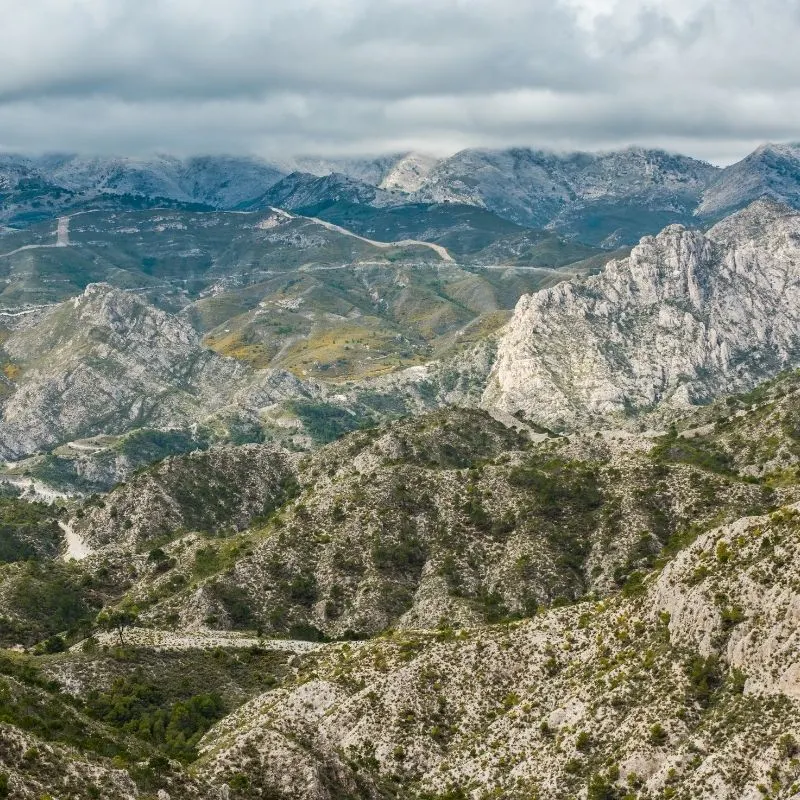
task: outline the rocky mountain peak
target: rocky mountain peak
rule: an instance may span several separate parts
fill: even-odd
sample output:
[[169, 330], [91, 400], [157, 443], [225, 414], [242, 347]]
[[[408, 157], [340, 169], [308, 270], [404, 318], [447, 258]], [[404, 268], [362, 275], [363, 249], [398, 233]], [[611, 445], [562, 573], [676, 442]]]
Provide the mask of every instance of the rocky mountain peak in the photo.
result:
[[262, 196], [249, 205], [254, 208], [260, 208], [265, 205], [294, 210], [315, 208], [342, 202], [381, 207], [398, 202], [390, 193], [373, 185], [341, 173], [333, 172], [320, 176], [305, 172], [293, 172], [274, 185]]
[[656, 236], [644, 237], [625, 261], [611, 262], [608, 278], [626, 291], [629, 300], [646, 304], [668, 301], [688, 301], [696, 308], [700, 309], [704, 301], [709, 268], [712, 262], [713, 243], [701, 233], [676, 224], [666, 228]]
[[767, 142], [758, 147], [749, 157], [754, 160], [760, 158], [762, 159], [777, 155], [783, 156], [800, 157], [800, 143], [792, 142], [783, 143]]
[[15, 359], [35, 362], [41, 358], [47, 358], [51, 363], [58, 362], [77, 364], [81, 358], [91, 353], [104, 358], [114, 353], [138, 353], [144, 357], [145, 350], [154, 365], [167, 363], [188, 348], [199, 348], [199, 336], [186, 322], [147, 303], [135, 293], [118, 289], [106, 283], [88, 284], [83, 293], [49, 310], [37, 325], [20, 331], [6, 341], [3, 348]]
[[418, 191], [425, 183], [430, 173], [438, 163], [438, 159], [421, 153], [411, 152], [402, 157], [385, 176], [380, 184], [380, 188], [392, 191], [399, 191], [410, 193]]
[[735, 164], [725, 168], [708, 186], [695, 213], [701, 216], [718, 217], [747, 205], [754, 199], [765, 197], [784, 202], [796, 207], [800, 199], [800, 146], [793, 144], [765, 144]]
[[6, 458], [23, 456], [74, 437], [109, 431], [120, 432], [148, 422], [159, 425], [179, 426], [201, 418], [227, 402], [247, 372], [246, 367], [201, 346], [198, 334], [184, 321], [150, 305], [134, 293], [113, 288], [106, 284], [90, 284], [82, 294], [48, 310], [36, 325], [13, 333], [2, 345], [8, 357], [27, 366], [2, 408], [3, 421], [0, 450]]
[[[672, 224], [655, 237], [644, 237], [627, 259], [610, 263], [603, 275], [567, 283], [521, 299], [502, 337], [497, 360], [483, 399], [485, 404], [524, 413], [541, 424], [568, 428], [578, 423], [621, 423], [643, 413], [669, 414], [668, 410], [706, 402], [714, 396], [754, 386], [758, 381], [800, 361], [800, 266], [800, 214], [785, 214], [779, 205], [760, 202], [709, 235]], [[764, 215], [772, 219], [758, 245], [742, 240], [742, 232]]]

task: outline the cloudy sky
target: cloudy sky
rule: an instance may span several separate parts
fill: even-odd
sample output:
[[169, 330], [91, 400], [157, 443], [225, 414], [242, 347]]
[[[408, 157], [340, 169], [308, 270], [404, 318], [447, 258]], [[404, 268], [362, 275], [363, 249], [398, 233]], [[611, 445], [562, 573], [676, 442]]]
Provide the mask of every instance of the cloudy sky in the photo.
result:
[[800, 140], [800, 2], [793, 0], [380, 0], [0, 0], [2, 19], [0, 58], [0, 149], [140, 154], [157, 151], [178, 153], [255, 153], [264, 155], [380, 153], [416, 149], [442, 155], [467, 146], [531, 145], [561, 149], [606, 149], [631, 143], [662, 146], [720, 163], [736, 160], [762, 141]]

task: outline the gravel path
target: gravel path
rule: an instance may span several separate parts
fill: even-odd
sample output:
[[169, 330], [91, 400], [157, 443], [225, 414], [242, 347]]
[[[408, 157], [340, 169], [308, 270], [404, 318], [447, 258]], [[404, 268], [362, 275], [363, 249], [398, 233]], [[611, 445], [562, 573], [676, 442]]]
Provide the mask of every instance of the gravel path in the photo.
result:
[[[138, 647], [172, 651], [206, 649], [218, 647], [244, 649], [256, 646], [268, 650], [302, 654], [311, 652], [321, 647], [319, 643], [295, 640], [257, 638], [251, 634], [228, 631], [196, 631], [180, 633], [164, 630], [141, 628], [130, 628], [124, 632], [124, 644]], [[119, 642], [116, 633], [105, 632], [96, 635], [100, 644], [115, 645]]]

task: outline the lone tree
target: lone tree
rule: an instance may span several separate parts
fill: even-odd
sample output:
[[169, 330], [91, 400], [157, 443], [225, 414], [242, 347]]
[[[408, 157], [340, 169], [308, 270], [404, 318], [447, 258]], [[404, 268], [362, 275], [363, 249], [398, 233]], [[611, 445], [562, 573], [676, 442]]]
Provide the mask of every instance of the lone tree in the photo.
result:
[[98, 614], [96, 621], [97, 624], [102, 630], [110, 632], [116, 632], [118, 636], [120, 646], [124, 646], [124, 633], [125, 629], [134, 625], [138, 618], [138, 609], [132, 605], [127, 605], [117, 609], [105, 609]]

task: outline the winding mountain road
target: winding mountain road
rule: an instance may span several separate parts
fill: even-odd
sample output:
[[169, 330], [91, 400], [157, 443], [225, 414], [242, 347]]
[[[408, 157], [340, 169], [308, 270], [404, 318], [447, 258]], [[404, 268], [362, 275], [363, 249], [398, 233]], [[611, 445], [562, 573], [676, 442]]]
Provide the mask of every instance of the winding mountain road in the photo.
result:
[[70, 217], [59, 217], [56, 232], [56, 242], [51, 244], [35, 244], [25, 245], [8, 252], [0, 254], [0, 258], [9, 257], [23, 251], [38, 249], [50, 249], [60, 247], [66, 247], [70, 245], [69, 234], [69, 225]]
[[[385, 249], [396, 247], [421, 246], [434, 251], [443, 261], [452, 263], [456, 262], [446, 248], [440, 245], [419, 240], [409, 239], [392, 242], [384, 242], [367, 238], [347, 229], [329, 222], [314, 217], [292, 214], [277, 208], [270, 208], [273, 212], [278, 213], [288, 218], [295, 217], [308, 220], [329, 230], [364, 242], [378, 248]], [[70, 216], [58, 217], [56, 233], [56, 242], [52, 244], [35, 244], [25, 245], [8, 252], [0, 254], [0, 258], [8, 257], [27, 250], [66, 247], [71, 245], [69, 234]]]
[[[383, 249], [396, 247], [421, 246], [433, 250], [443, 261], [454, 263], [454, 259], [446, 248], [440, 245], [419, 240], [408, 239], [391, 242], [384, 242], [367, 238], [342, 227], [318, 218], [300, 215], [290, 214], [290, 216], [308, 220], [329, 230], [364, 242], [373, 246]], [[287, 214], [283, 209], [272, 208], [276, 213]]]

